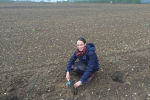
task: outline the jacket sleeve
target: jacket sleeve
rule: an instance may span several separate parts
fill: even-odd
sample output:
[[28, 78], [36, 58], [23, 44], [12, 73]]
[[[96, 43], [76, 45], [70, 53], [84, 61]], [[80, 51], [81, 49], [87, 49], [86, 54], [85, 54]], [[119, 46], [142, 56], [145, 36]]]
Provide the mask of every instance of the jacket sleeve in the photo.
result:
[[70, 71], [72, 65], [75, 61], [77, 59], [76, 52], [71, 56], [70, 60], [69, 60], [65, 71]]
[[92, 70], [93, 70], [96, 58], [96, 54], [94, 52], [93, 54], [89, 56], [89, 60], [87, 66], [87, 68], [85, 72], [82, 76], [80, 80], [83, 84], [86, 84], [86, 80], [92, 72]]

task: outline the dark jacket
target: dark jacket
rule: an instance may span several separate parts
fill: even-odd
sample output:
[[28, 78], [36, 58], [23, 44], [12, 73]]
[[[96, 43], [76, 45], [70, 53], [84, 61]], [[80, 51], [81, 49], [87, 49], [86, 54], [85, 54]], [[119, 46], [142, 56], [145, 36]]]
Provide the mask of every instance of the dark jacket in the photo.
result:
[[80, 80], [83, 84], [86, 84], [86, 80], [92, 72], [94, 72], [98, 71], [99, 67], [98, 59], [96, 53], [95, 52], [96, 48], [95, 50], [95, 45], [93, 43], [90, 43], [86, 44], [86, 46], [87, 48], [85, 53], [82, 58], [78, 56], [77, 57], [77, 52], [74, 53], [71, 57], [67, 65], [67, 67], [65, 71], [70, 71], [71, 67], [74, 63], [77, 58], [83, 63], [88, 66], [87, 67], [87, 68], [85, 72], [82, 76]]

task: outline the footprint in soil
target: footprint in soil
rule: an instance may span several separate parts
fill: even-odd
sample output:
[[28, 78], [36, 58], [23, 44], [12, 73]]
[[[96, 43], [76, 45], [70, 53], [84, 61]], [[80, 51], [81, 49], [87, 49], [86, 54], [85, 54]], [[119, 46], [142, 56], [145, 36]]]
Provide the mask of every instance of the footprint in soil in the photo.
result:
[[6, 89], [8, 90], [6, 91], [11, 92], [15, 90], [15, 88], [14, 87], [10, 87]]

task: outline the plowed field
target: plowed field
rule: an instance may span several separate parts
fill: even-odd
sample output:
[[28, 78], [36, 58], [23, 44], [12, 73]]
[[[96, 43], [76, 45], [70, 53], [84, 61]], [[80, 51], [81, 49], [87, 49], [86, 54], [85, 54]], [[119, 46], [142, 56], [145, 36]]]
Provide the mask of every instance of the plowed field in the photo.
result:
[[[6, 3], [0, 4], [0, 100], [150, 100], [150, 6], [147, 4], [68, 4], [36, 3]], [[95, 78], [90, 83], [81, 86], [74, 90], [72, 84], [70, 88], [66, 88], [65, 69], [69, 59], [76, 50], [76, 39], [79, 37], [84, 37], [88, 43], [94, 43], [96, 47], [100, 66], [99, 71], [95, 73]], [[72, 76], [75, 83], [77, 81], [82, 77], [74, 72]], [[77, 92], [75, 96], [73, 92]]]

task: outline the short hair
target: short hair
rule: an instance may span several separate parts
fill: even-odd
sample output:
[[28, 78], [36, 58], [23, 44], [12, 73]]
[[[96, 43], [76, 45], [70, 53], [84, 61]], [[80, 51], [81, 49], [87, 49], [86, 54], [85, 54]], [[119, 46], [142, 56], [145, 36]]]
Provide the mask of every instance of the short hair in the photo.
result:
[[78, 41], [79, 40], [83, 42], [85, 45], [86, 41], [83, 37], [80, 37], [76, 40]]

